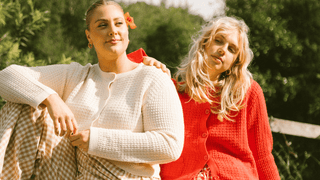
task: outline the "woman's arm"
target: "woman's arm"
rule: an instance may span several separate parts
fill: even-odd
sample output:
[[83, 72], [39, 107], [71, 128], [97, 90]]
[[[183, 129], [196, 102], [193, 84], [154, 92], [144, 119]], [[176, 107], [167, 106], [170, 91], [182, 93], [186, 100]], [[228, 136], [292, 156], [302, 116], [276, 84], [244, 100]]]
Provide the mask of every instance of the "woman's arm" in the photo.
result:
[[261, 87], [254, 81], [253, 81], [250, 95], [247, 97], [249, 98], [248, 103], [249, 108], [248, 115], [248, 130], [249, 144], [250, 148], [253, 153], [255, 160], [260, 180], [280, 180], [279, 173], [272, 154], [273, 140], [268, 117], [265, 100]]
[[28, 67], [16, 65], [12, 65], [6, 68], [0, 72], [0, 95], [6, 100], [17, 103], [28, 104], [35, 108], [36, 108], [51, 94], [57, 93], [61, 98], [67, 85], [69, 87], [68, 79], [72, 78], [74, 72], [80, 69], [80, 65], [76, 63], [73, 63], [69, 65], [64, 64], [44, 66], [32, 67]]
[[74, 83], [69, 81], [70, 79], [77, 80], [73, 77], [82, 77], [75, 73], [84, 67], [76, 63], [73, 63], [69, 65], [57, 65], [33, 67], [29, 67], [14, 65], [9, 66], [0, 72], [0, 94], [5, 100], [17, 103], [28, 104], [35, 108], [37, 108], [41, 103], [47, 106], [51, 117], [53, 119], [56, 129], [56, 134], [58, 131], [59, 121], [61, 128], [61, 135], [65, 133], [66, 130], [75, 131], [77, 127], [73, 114], [61, 98], [64, 94], [67, 87], [71, 89]]

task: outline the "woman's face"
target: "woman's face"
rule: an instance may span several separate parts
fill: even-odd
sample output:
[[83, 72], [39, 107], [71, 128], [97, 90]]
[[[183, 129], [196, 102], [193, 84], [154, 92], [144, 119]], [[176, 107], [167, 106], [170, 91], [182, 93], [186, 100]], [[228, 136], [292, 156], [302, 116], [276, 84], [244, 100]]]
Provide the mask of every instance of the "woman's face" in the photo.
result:
[[235, 32], [227, 35], [218, 32], [215, 36], [211, 43], [205, 50], [208, 56], [207, 63], [209, 67], [208, 70], [211, 80], [212, 80], [216, 81], [220, 74], [224, 72], [225, 71], [230, 69], [233, 63], [238, 56], [239, 52], [239, 34], [237, 31], [233, 31]]
[[90, 24], [90, 31], [86, 30], [86, 35], [89, 43], [93, 43], [98, 56], [115, 55], [119, 56], [125, 52], [127, 48], [129, 40], [128, 39], [128, 29], [124, 17], [123, 11], [119, 7], [112, 5], [101, 5], [96, 8], [92, 14]]

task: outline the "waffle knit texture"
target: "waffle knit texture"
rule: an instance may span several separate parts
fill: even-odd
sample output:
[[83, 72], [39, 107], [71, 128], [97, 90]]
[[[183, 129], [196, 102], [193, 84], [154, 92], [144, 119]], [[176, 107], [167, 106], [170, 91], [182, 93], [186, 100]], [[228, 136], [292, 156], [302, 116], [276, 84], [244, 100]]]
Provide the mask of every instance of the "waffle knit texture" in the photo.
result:
[[189, 180], [196, 176], [207, 163], [210, 168], [213, 179], [234, 180], [280, 180], [279, 174], [272, 153], [271, 154], [273, 143], [272, 134], [270, 129], [264, 96], [261, 88], [256, 81], [252, 81], [252, 84], [246, 94], [245, 101], [245, 107], [232, 119], [236, 122], [232, 122], [225, 119], [222, 123], [217, 119], [217, 115], [210, 112], [210, 103], [197, 103], [193, 100], [189, 101], [190, 97], [185, 93], [179, 94], [183, 109], [185, 126], [185, 142], [183, 151], [181, 157], [177, 160], [167, 164], [161, 165], [161, 178], [164, 180]]
[[146, 177], [159, 176], [159, 163], [167, 163], [176, 159], [180, 156], [183, 145], [184, 131], [182, 110], [178, 95], [172, 82], [168, 76], [158, 69], [141, 64], [135, 69], [129, 72], [118, 74], [112, 73], [108, 73], [101, 71], [98, 64], [93, 65], [89, 64], [83, 66], [77, 63], [72, 63], [68, 65], [54, 65], [39, 67], [25, 67], [16, 65], [12, 65], [0, 72], [0, 95], [6, 100], [17, 103], [29, 104], [35, 108], [52, 93], [57, 93], [66, 103], [74, 114], [78, 124], [79, 131], [90, 129], [89, 154], [96, 159], [103, 158], [132, 174]]

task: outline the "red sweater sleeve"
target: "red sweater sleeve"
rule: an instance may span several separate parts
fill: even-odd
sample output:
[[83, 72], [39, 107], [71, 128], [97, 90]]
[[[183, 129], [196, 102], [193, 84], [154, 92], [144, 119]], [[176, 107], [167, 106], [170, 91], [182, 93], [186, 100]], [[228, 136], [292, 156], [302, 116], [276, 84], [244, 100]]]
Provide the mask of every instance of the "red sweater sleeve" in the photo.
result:
[[255, 160], [260, 180], [280, 180], [279, 173], [272, 154], [273, 140], [268, 118], [265, 100], [262, 89], [254, 80], [248, 94], [248, 108], [249, 106], [248, 113], [248, 128], [249, 146], [253, 153]]
[[137, 50], [133, 52], [132, 52], [126, 56], [130, 59], [130, 60], [134, 62], [139, 63], [143, 62], [143, 56], [147, 56], [147, 55], [143, 49], [141, 48]]

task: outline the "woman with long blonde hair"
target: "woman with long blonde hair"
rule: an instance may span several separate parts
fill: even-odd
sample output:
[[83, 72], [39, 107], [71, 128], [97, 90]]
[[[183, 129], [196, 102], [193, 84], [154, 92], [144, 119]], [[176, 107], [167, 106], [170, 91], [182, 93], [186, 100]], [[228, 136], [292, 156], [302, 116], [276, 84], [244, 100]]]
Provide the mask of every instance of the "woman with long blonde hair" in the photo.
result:
[[[253, 54], [249, 46], [248, 33], [249, 29], [243, 20], [232, 17], [218, 17], [209, 22], [200, 32], [199, 36], [193, 42], [188, 55], [181, 64], [174, 78], [184, 112], [185, 136], [184, 149], [179, 159], [170, 163], [161, 165], [161, 179], [166, 180], [196, 180], [200, 179], [249, 180], [276, 180], [280, 179], [278, 171], [272, 153], [273, 140], [269, 124], [265, 100], [261, 87], [253, 79], [248, 67], [253, 58]], [[151, 58], [145, 58], [145, 64], [160, 64]]]

